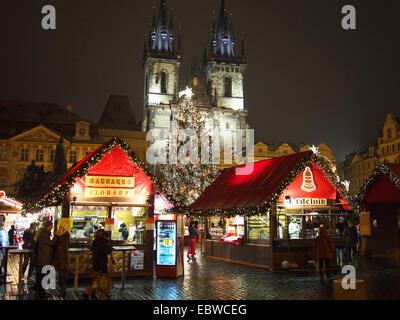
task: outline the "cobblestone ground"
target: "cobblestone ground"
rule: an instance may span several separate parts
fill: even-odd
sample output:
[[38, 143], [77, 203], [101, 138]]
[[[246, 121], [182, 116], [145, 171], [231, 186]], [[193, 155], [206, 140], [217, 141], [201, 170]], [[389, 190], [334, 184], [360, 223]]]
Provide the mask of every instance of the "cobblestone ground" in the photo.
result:
[[[115, 300], [216, 300], [222, 299], [233, 300], [266, 300], [270, 299], [281, 300], [327, 300], [333, 298], [333, 280], [321, 282], [315, 271], [310, 270], [286, 271], [271, 271], [222, 262], [218, 262], [199, 257], [196, 261], [185, 262], [185, 275], [176, 279], [148, 278], [127, 278], [125, 289], [121, 289], [120, 280], [114, 279], [110, 299]], [[357, 273], [357, 278], [365, 280], [368, 299], [400, 299], [400, 269], [389, 268], [385, 260], [368, 260], [364, 259]], [[73, 294], [72, 281], [70, 281], [66, 300], [81, 300], [81, 294], [89, 284], [89, 280], [83, 280], [78, 283], [80, 284], [78, 295]], [[337, 270], [332, 273], [331, 279], [341, 279], [341, 273]]]

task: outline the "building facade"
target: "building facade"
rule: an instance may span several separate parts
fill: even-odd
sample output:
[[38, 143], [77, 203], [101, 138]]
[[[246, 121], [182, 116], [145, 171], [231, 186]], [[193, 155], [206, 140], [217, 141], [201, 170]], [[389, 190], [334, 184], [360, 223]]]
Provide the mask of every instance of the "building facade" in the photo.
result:
[[360, 153], [356, 153], [354, 152], [346, 156], [345, 161], [341, 162], [338, 167], [339, 174], [341, 178], [350, 182], [350, 192], [354, 194], [359, 192], [361, 186], [380, 162], [397, 164], [400, 163], [400, 118], [393, 115], [393, 113], [388, 113], [384, 123], [380, 130], [376, 145], [369, 146], [366, 150]]
[[146, 134], [140, 131], [133, 130], [137, 121], [128, 114], [120, 115], [132, 123], [131, 128], [122, 126], [119, 130], [110, 120], [109, 116], [117, 108], [117, 113], [121, 113], [121, 106], [126, 97], [111, 96], [100, 120], [101, 126], [80, 117], [72, 112], [72, 106], [63, 107], [53, 104], [20, 102], [16, 101], [0, 102], [0, 111], [2, 115], [0, 122], [0, 188], [10, 194], [14, 192], [13, 184], [22, 178], [28, 165], [34, 160], [37, 166], [43, 166], [46, 172], [53, 171], [56, 145], [62, 136], [66, 155], [67, 167], [69, 168], [114, 136], [118, 136], [124, 139], [135, 151], [141, 160], [145, 161], [147, 147]]

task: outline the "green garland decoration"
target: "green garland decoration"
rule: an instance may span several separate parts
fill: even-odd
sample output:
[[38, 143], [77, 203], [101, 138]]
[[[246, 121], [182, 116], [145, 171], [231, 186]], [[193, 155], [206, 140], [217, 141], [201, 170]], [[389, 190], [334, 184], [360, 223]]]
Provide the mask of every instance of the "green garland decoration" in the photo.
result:
[[383, 174], [387, 176], [392, 183], [400, 190], [400, 180], [384, 163], [380, 163], [373, 171], [369, 177], [362, 185], [358, 194], [357, 194], [353, 197], [355, 205], [356, 205], [357, 211], [359, 214], [361, 211], [361, 204], [370, 188], [373, 184], [378, 178], [379, 176]]
[[151, 172], [148, 166], [145, 162], [141, 162], [136, 156], [134, 152], [129, 145], [117, 137], [113, 137], [110, 141], [103, 145], [98, 151], [94, 153], [74, 171], [69, 174], [61, 184], [58, 180], [50, 189], [51, 191], [45, 194], [40, 200], [35, 203], [29, 203], [25, 204], [25, 209], [33, 211], [39, 211], [46, 207], [61, 205], [62, 200], [69, 192], [75, 183], [77, 178], [82, 178], [87, 174], [89, 169], [99, 163], [105, 155], [111, 152], [111, 150], [117, 146], [122, 149], [133, 163], [141, 169], [154, 184], [164, 195], [171, 204], [180, 209], [183, 205], [172, 198], [170, 194], [167, 193], [164, 187]]

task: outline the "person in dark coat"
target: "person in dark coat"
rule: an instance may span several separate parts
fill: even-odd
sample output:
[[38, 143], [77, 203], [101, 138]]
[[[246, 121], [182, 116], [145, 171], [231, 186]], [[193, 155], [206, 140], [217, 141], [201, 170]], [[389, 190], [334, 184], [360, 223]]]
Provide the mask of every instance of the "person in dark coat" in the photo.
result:
[[15, 235], [16, 231], [14, 226], [13, 224], [8, 232], [9, 240], [9, 244], [10, 246], [14, 246], [16, 241], [15, 242], [16, 238], [16, 233]]
[[55, 268], [58, 274], [58, 282], [60, 289], [60, 296], [65, 298], [66, 294], [66, 288], [67, 274], [69, 267], [69, 263], [68, 250], [69, 246], [70, 234], [63, 226], [59, 226], [59, 230], [55, 234], [56, 239], [55, 252], [54, 256], [55, 258], [54, 262]]
[[325, 262], [326, 275], [329, 280], [329, 263], [331, 258], [332, 260], [333, 254], [335, 249], [334, 244], [326, 229], [324, 225], [319, 226], [319, 236], [315, 240], [315, 250], [317, 258], [319, 265], [319, 270], [321, 279], [323, 279], [323, 267]]
[[37, 242], [38, 248], [37, 267], [36, 284], [36, 288], [39, 294], [39, 298], [43, 298], [47, 297], [46, 293], [42, 286], [42, 281], [43, 277], [42, 270], [43, 266], [52, 265], [53, 261], [53, 247], [57, 240], [57, 236], [51, 239], [51, 232], [53, 228], [53, 223], [50, 221], [46, 221], [43, 228], [40, 229], [35, 237]]
[[[342, 267], [345, 262], [346, 257], [345, 256], [345, 242], [343, 241], [344, 242], [339, 241], [337, 244], [336, 251], [336, 257], [337, 265]], [[335, 231], [335, 239], [339, 239], [342, 240], [343, 238], [343, 233], [339, 230], [341, 229], [336, 228]]]
[[[34, 237], [36, 233], [37, 224], [35, 223], [31, 223], [29, 228], [24, 231], [23, 238], [23, 243], [22, 247], [23, 249], [32, 250], [34, 249]], [[29, 264], [28, 278], [30, 278], [32, 275], [34, 267], [33, 260], [32, 253], [28, 253], [24, 254], [24, 260], [23, 264], [22, 269], [24, 275]]]
[[347, 226], [344, 231], [344, 235], [346, 243], [346, 256], [347, 264], [353, 264], [357, 262], [358, 264], [358, 259], [357, 246], [358, 242], [357, 235], [357, 230], [353, 222], [352, 221], [348, 221]]
[[[112, 263], [115, 264], [115, 262], [112, 256], [112, 248], [110, 239], [106, 237], [104, 229], [99, 229], [96, 233], [95, 238], [91, 246], [92, 250], [92, 265], [94, 272], [94, 278], [89, 288], [84, 292], [82, 296], [86, 301], [90, 297], [97, 301], [96, 292], [99, 286], [100, 279], [105, 278], [109, 279], [108, 274], [108, 255], [110, 255]], [[100, 300], [105, 298], [105, 292], [101, 292]]]

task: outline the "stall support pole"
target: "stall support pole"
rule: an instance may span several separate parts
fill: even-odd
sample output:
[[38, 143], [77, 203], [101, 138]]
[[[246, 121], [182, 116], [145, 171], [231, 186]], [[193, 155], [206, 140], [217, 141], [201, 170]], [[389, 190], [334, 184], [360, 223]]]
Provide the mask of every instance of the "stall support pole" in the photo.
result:
[[18, 289], [17, 291], [19, 296], [21, 295], [22, 291], [22, 279], [23, 275], [22, 271], [23, 259], [24, 255], [23, 254], [19, 254], [19, 261], [18, 284]]
[[78, 286], [79, 270], [79, 253], [76, 253], [75, 269], [74, 276], [74, 292], [77, 293], [78, 291]]
[[126, 252], [124, 249], [122, 252], [122, 264], [121, 285], [122, 289], [126, 288], [125, 287], [125, 256]]

